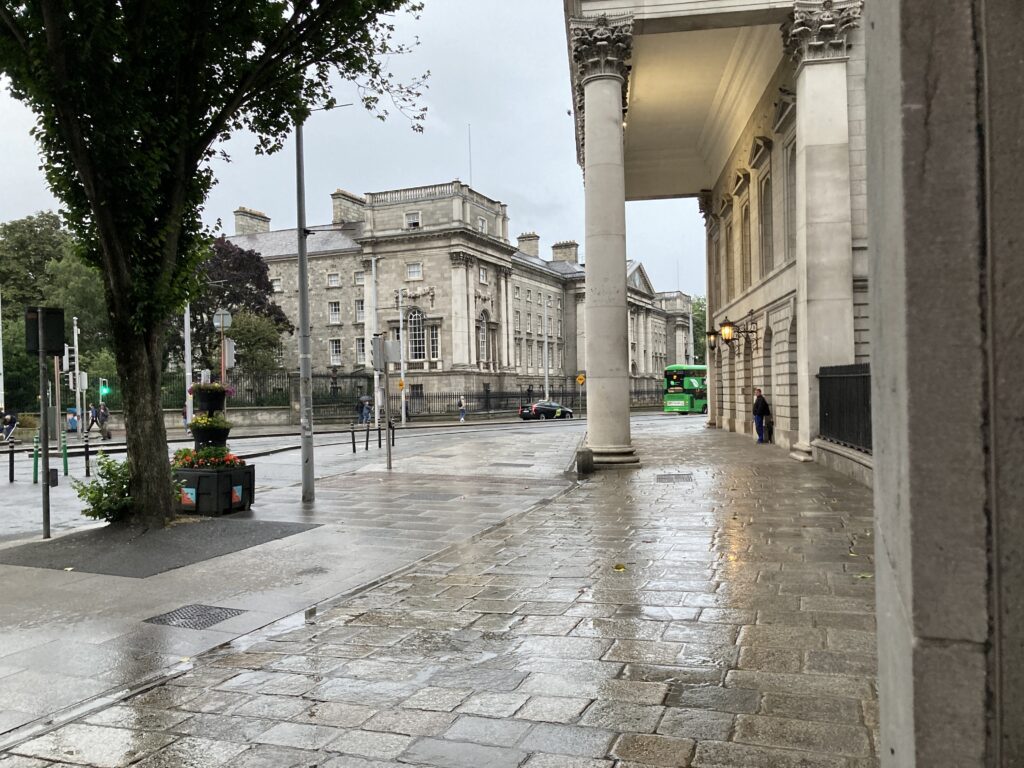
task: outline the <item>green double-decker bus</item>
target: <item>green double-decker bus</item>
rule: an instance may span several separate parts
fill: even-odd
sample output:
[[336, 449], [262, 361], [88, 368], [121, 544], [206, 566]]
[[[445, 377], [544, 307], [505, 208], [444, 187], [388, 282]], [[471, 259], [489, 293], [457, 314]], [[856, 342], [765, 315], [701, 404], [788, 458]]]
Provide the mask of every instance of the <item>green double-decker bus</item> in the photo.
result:
[[679, 413], [707, 413], [707, 401], [706, 378], [707, 367], [702, 365], [671, 365], [665, 368], [664, 377], [664, 411]]

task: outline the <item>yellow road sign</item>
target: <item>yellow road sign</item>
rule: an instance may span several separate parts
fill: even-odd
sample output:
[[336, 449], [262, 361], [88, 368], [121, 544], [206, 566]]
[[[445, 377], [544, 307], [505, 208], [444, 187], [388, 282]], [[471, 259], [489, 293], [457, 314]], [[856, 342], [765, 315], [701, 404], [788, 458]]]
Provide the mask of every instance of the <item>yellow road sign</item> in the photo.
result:
[[576, 381], [578, 385], [583, 385], [585, 382], [585, 377], [583, 374], [579, 374], [576, 378]]

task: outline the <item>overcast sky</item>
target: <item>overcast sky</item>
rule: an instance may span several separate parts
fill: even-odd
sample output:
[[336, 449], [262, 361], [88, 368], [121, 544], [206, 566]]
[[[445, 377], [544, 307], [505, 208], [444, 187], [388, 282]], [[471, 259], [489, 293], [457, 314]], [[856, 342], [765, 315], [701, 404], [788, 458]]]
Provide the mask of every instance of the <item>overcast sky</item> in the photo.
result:
[[[548, 259], [553, 242], [574, 239], [584, 246], [584, 198], [582, 175], [576, 161], [566, 45], [561, 3], [547, 0], [426, 0], [426, 10], [417, 22], [403, 15], [399, 24], [406, 40], [418, 35], [421, 43], [411, 55], [391, 60], [396, 73], [432, 72], [424, 99], [429, 111], [424, 134], [412, 132], [408, 119], [396, 114], [382, 124], [357, 105], [335, 111], [315, 113], [304, 126], [307, 220], [312, 225], [331, 222], [330, 193], [339, 187], [359, 194], [462, 179], [487, 196], [509, 204], [510, 237], [532, 230], [541, 236], [541, 253]], [[695, 296], [705, 294], [704, 235], [695, 200], [633, 202], [627, 205], [628, 256], [643, 263], [657, 290], [680, 289]], [[276, 156], [256, 156], [253, 137], [241, 133], [225, 145], [232, 162], [215, 164], [217, 180], [203, 217], [211, 227], [221, 223], [226, 234], [233, 234], [233, 210], [241, 205], [266, 212], [274, 229], [295, 226], [295, 155], [292, 141]], [[58, 207], [38, 168], [40, 161], [29, 133], [34, 121], [30, 112], [2, 91], [0, 103], [0, 222]], [[341, 83], [336, 89], [340, 102], [359, 101], [352, 87]]]

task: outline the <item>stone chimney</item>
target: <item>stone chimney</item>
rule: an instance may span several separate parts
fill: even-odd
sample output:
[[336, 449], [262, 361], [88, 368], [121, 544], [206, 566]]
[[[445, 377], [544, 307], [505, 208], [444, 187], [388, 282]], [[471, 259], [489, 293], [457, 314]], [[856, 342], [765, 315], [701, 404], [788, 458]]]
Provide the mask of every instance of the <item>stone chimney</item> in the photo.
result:
[[522, 252], [528, 255], [539, 258], [539, 235], [529, 231], [518, 236], [518, 249]]
[[338, 188], [331, 196], [333, 208], [333, 224], [360, 222], [364, 221], [366, 198]]
[[562, 241], [552, 245], [552, 261], [562, 261], [575, 263], [579, 264], [579, 246], [577, 242], [573, 241]]
[[270, 218], [262, 212], [243, 207], [240, 207], [234, 211], [235, 230], [235, 234], [242, 235], [264, 233], [270, 231]]

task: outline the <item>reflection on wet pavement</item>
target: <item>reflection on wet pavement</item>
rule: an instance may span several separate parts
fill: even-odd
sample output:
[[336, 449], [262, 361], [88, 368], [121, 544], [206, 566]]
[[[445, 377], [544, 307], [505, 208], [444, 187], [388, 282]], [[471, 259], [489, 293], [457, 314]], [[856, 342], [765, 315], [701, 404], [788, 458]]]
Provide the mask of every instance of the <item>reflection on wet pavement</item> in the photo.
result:
[[[187, 766], [439, 767], [620, 768], [691, 766], [867, 768], [878, 765], [870, 491], [820, 467], [790, 461], [781, 450], [756, 446], [745, 438], [702, 429], [695, 420], [664, 419], [634, 428], [643, 468], [599, 474], [568, 495], [322, 612], [311, 625], [294, 618], [200, 658], [193, 670], [164, 685], [13, 749], [40, 762], [0, 762], [0, 766], [96, 765]], [[665, 473], [691, 473], [693, 482], [658, 482]]]

